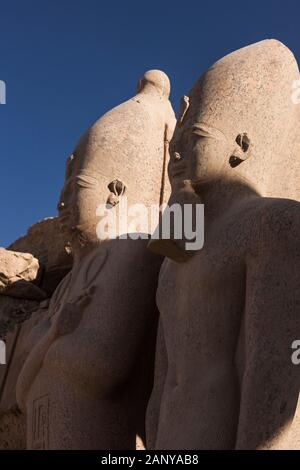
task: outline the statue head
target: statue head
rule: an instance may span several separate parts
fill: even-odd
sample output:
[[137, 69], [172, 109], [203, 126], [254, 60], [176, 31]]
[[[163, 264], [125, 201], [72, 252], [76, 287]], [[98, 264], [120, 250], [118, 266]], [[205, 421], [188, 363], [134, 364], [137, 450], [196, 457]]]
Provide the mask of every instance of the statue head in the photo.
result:
[[[289, 197], [300, 197], [296, 181], [300, 176], [300, 166], [297, 162], [297, 153], [300, 144], [299, 127], [299, 108], [293, 99], [293, 86], [299, 79], [299, 70], [293, 54], [281, 43], [275, 40], [266, 40], [233, 52], [217, 62], [200, 77], [187, 96], [183, 97], [179, 117], [170, 148], [169, 176], [172, 189], [170, 203], [184, 204], [201, 202], [197, 197], [216, 181], [240, 181], [262, 196]], [[179, 245], [182, 249], [182, 244], [179, 240], [162, 243], [155, 241], [151, 242], [152, 249], [177, 259], [181, 257], [175, 253]]]
[[98, 208], [107, 205], [108, 210], [117, 211], [120, 206], [120, 200], [126, 196], [128, 206], [138, 203], [148, 206], [159, 203], [165, 165], [165, 143], [166, 135], [172, 135], [175, 125], [175, 116], [168, 98], [170, 90], [169, 78], [162, 72], [154, 70], [145, 73], [139, 81], [137, 95], [108, 112], [93, 124], [81, 138], [73, 153], [67, 160], [65, 181], [58, 206], [63, 228], [68, 233], [73, 251], [100, 242], [96, 229], [102, 217]]
[[296, 131], [299, 111], [292, 98], [294, 82], [299, 79], [299, 71], [293, 54], [282, 44], [275, 40], [266, 40], [233, 52], [217, 62], [204, 73], [196, 83], [185, 100], [186, 105], [182, 109], [170, 149], [171, 156], [170, 167], [171, 179], [177, 164], [182, 165], [185, 159], [186, 177], [196, 185], [218, 178], [229, 178], [234, 175], [242, 177], [254, 186], [263, 195], [283, 195], [285, 190], [281, 176], [286, 166], [285, 159], [291, 150], [291, 134]]
[[168, 76], [163, 72], [159, 70], [152, 70], [145, 72], [143, 76], [138, 80], [137, 89], [137, 93], [153, 93], [155, 92], [161, 96], [162, 98], [169, 99], [170, 93], [170, 82]]

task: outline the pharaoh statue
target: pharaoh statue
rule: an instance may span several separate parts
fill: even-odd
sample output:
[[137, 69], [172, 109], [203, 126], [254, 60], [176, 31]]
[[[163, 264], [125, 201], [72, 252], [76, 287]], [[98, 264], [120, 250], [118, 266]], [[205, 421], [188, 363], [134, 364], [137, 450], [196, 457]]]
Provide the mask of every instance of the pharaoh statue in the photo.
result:
[[203, 74], [182, 102], [182, 110], [170, 146], [169, 176], [172, 188], [171, 203], [177, 202], [183, 209], [185, 204], [204, 204], [204, 247], [198, 251], [186, 250], [185, 239], [154, 240], [149, 243], [150, 250], [167, 256], [161, 268], [157, 296], [160, 317], [157, 346], [154, 386], [147, 412], [147, 447], [158, 449], [300, 449], [300, 416], [298, 404], [300, 369], [292, 360], [293, 342], [300, 338], [299, 304], [300, 239], [300, 163], [300, 109], [293, 91], [299, 77], [299, 71], [293, 54], [277, 40], [266, 40], [231, 53], [217, 62]]
[[99, 207], [104, 207], [107, 213], [117, 213], [125, 197], [128, 207], [141, 203], [147, 208], [161, 203], [164, 197], [165, 170], [168, 152], [168, 144], [175, 126], [175, 117], [169, 100], [170, 86], [168, 77], [159, 70], [147, 71], [138, 84], [137, 94], [131, 99], [106, 113], [83, 135], [66, 165], [66, 176], [58, 207], [63, 229], [68, 234], [74, 258], [73, 268], [57, 288], [50, 302], [51, 319], [46, 330], [28, 356], [17, 383], [17, 396], [19, 407], [27, 412], [27, 445], [29, 449], [135, 449], [136, 434], [143, 438], [146, 406], [153, 382], [153, 363], [157, 322], [155, 295], [162, 257], [147, 250], [147, 233], [132, 216], [124, 230], [136, 236], [124, 237], [124, 231], [115, 237], [98, 230], [99, 223], [105, 218]]

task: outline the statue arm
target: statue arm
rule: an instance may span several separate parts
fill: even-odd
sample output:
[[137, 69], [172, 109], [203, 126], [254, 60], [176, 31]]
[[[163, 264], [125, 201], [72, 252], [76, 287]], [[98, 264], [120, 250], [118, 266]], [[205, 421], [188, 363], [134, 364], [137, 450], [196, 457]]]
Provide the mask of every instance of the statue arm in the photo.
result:
[[259, 250], [247, 261], [247, 274], [245, 308], [245, 361], [241, 392], [239, 420], [236, 441], [236, 449], [272, 449], [285, 448], [289, 435], [298, 400], [300, 367], [292, 363], [292, 342], [300, 338], [300, 235], [299, 212], [271, 211], [263, 225], [259, 239]]

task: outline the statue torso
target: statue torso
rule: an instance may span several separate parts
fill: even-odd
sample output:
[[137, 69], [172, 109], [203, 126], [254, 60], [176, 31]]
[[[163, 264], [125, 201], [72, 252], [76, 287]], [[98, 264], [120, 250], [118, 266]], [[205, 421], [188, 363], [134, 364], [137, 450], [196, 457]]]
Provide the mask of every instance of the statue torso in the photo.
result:
[[[157, 440], [157, 448], [231, 448], [235, 445], [232, 429], [236, 429], [239, 405], [239, 385], [242, 379], [244, 339], [243, 326], [246, 288], [247, 266], [251, 259], [252, 267], [262, 259], [257, 257], [257, 248], [263, 236], [260, 219], [262, 215], [275, 200], [255, 197], [236, 207], [210, 224], [205, 234], [204, 248], [198, 252], [186, 263], [179, 263], [166, 259], [162, 265], [157, 295], [157, 300], [162, 322], [168, 358], [168, 371], [165, 383], [161, 407], [161, 416]], [[232, 423], [225, 424], [222, 420], [222, 406], [232, 409]], [[231, 396], [226, 394], [226, 390], [231, 390]], [[219, 428], [219, 435], [214, 431]]]

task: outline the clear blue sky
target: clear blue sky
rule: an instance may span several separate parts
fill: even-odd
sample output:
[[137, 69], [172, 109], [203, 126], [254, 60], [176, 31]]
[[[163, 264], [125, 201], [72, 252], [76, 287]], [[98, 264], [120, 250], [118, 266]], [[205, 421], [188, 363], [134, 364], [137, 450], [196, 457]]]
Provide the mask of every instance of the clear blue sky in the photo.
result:
[[205, 1], [123, 0], [108, 1], [94, 0], [0, 0], [0, 80], [5, 80], [7, 87], [7, 105], [0, 105], [0, 152], [1, 170], [0, 193], [0, 245], [5, 246], [24, 233], [30, 225], [43, 218], [56, 215], [56, 203], [63, 180], [65, 160], [81, 134], [96, 118], [115, 105], [133, 95], [137, 78], [147, 69], [160, 68], [170, 76], [172, 87], [171, 99], [176, 110], [181, 95], [187, 92], [200, 74], [214, 61], [233, 50], [265, 38], [276, 38], [285, 43], [300, 61], [300, 0]]

